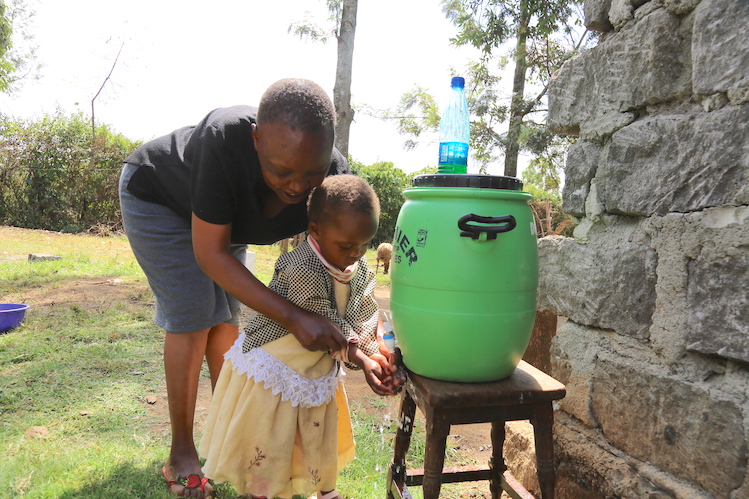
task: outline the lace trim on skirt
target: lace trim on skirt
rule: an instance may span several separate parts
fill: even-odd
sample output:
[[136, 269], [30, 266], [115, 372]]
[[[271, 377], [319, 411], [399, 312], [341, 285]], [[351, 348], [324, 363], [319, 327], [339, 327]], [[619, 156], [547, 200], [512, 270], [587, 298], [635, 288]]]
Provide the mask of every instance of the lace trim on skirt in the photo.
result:
[[242, 348], [245, 333], [241, 333], [239, 338], [225, 355], [225, 359], [230, 359], [236, 372], [263, 383], [266, 389], [271, 390], [274, 396], [280, 393], [282, 401], [290, 401], [293, 407], [300, 406], [306, 408], [319, 406], [330, 402], [335, 396], [339, 381], [339, 368], [336, 363], [329, 373], [317, 379], [310, 379], [303, 376], [298, 373], [260, 347], [255, 348], [244, 354]]

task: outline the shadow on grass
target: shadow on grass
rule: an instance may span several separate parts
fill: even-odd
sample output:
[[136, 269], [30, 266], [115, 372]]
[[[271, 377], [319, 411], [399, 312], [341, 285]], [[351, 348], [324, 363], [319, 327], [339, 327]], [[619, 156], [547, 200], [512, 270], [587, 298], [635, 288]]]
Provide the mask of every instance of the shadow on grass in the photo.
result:
[[[146, 466], [137, 466], [131, 463], [125, 463], [117, 467], [107, 476], [96, 479], [91, 479], [90, 483], [78, 489], [66, 491], [58, 496], [58, 499], [100, 499], [104, 497], [111, 499], [174, 499], [174, 495], [169, 494], [166, 483], [161, 472], [162, 461], [153, 461]], [[215, 485], [215, 499], [235, 499], [239, 497], [233, 487], [227, 483]], [[297, 495], [293, 499], [305, 499], [304, 495]]]
[[[99, 499], [103, 497], [129, 499], [133, 498], [154, 499], [160, 499], [172, 497], [169, 493], [164, 479], [161, 473], [162, 462], [156, 460], [147, 465], [136, 466], [132, 463], [125, 463], [113, 468], [109, 474], [96, 478], [91, 478], [89, 483], [76, 490], [69, 490], [58, 496], [61, 499], [74, 499], [94, 498]], [[223, 497], [237, 497], [233, 493], [232, 495]]]

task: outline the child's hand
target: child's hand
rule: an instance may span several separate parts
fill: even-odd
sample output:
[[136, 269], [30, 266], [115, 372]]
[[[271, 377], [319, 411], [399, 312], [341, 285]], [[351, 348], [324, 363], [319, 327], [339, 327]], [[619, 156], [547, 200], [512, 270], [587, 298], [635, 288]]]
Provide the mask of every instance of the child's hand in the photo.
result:
[[389, 351], [389, 350], [382, 337], [382, 336], [378, 335], [377, 337], [377, 341], [379, 350], [379, 353], [383, 355], [384, 357], [388, 358], [392, 355]]
[[[373, 358], [377, 356], [382, 357], [381, 355], [375, 354], [370, 358], [366, 358], [364, 361], [363, 369], [366, 381], [372, 390], [377, 394], [383, 396], [393, 395], [397, 393], [394, 389], [392, 375], [388, 375], [384, 373], [382, 365], [379, 361]], [[383, 357], [382, 359], [387, 366], [387, 362]]]
[[374, 354], [369, 357], [379, 363], [386, 377], [381, 380], [382, 384], [391, 388], [394, 394], [400, 393], [406, 380], [406, 375], [405, 368], [402, 362], [399, 349], [394, 353], [389, 353], [387, 358], [380, 354]]
[[406, 374], [405, 367], [402, 360], [402, 355], [400, 349], [396, 348], [394, 353], [390, 355], [388, 370], [391, 374], [393, 382], [393, 388], [399, 393], [406, 381]]
[[380, 353], [375, 353], [368, 357], [378, 363], [382, 370], [385, 376], [388, 376], [393, 374], [389, 357]]

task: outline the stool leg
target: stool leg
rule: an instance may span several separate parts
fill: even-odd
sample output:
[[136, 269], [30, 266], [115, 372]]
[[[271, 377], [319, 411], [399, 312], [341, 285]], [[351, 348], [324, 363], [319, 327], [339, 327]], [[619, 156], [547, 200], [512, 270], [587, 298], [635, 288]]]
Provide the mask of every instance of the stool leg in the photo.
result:
[[445, 419], [438, 417], [428, 417], [426, 425], [426, 436], [424, 466], [424, 475], [422, 487], [423, 495], [423, 499], [438, 499], [441, 486], [446, 444], [446, 440], [450, 429], [450, 425]]
[[500, 499], [502, 491], [502, 475], [507, 469], [503, 454], [503, 446], [505, 439], [505, 421], [493, 421], [491, 427], [491, 432], [492, 454], [489, 464], [491, 471], [491, 478], [490, 487], [492, 499]]
[[387, 499], [393, 499], [400, 496], [395, 496], [392, 492], [392, 488], [394, 484], [402, 491], [405, 484], [406, 468], [405, 458], [410, 445], [410, 442], [413, 429], [416, 405], [408, 390], [404, 390], [402, 399], [395, 440], [393, 461], [388, 472], [387, 485]]
[[543, 499], [553, 499], [555, 488], [555, 473], [553, 455], [553, 409], [551, 403], [539, 404], [538, 408], [534, 412], [534, 416], [531, 420], [534, 427], [534, 433], [537, 461], [537, 472], [541, 494]]

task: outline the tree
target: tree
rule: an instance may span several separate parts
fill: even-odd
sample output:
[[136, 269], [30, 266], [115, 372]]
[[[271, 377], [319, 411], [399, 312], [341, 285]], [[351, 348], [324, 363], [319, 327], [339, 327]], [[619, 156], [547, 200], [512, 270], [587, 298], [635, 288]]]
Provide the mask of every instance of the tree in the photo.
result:
[[337, 37], [338, 43], [336, 77], [334, 87], [334, 103], [337, 114], [335, 136], [335, 145], [344, 156], [348, 158], [348, 149], [351, 123], [354, 117], [354, 111], [351, 105], [351, 89], [353, 65], [353, 56], [358, 0], [342, 0], [342, 10]]
[[[590, 39], [589, 32], [575, 28], [582, 14], [570, 7], [580, 4], [580, 0], [444, 0], [443, 5], [446, 15], [458, 26], [458, 34], [451, 41], [457, 45], [472, 45], [480, 49], [481, 58], [466, 65], [464, 73], [471, 117], [471, 161], [482, 173], [491, 165], [504, 158], [504, 175], [517, 176], [519, 151], [529, 152], [537, 159], [546, 158], [554, 168], [559, 168], [570, 139], [550, 133], [546, 130], [544, 105], [547, 86], [552, 74]], [[413, 147], [422, 131], [438, 129], [439, 111], [432, 96], [419, 87], [403, 96], [396, 110], [382, 113], [381, 118], [397, 119], [399, 131], [410, 137], [406, 142], [406, 147]], [[503, 90], [503, 82], [497, 72], [504, 70], [513, 62], [513, 87], [509, 100]], [[509, 56], [504, 52], [515, 34], [519, 34]], [[535, 95], [525, 98], [526, 87], [536, 91]], [[506, 134], [499, 131], [506, 123], [510, 125]]]
[[[494, 50], [513, 39], [515, 43], [512, 58], [514, 65], [513, 83], [508, 116], [509, 125], [505, 143], [505, 175], [516, 176], [525, 116], [537, 110], [547, 90], [547, 85], [552, 73], [570, 56], [572, 51], [565, 51], [560, 44], [553, 39], [553, 35], [561, 31], [567, 34], [573, 34], [572, 24], [574, 15], [573, 4], [582, 4], [581, 0], [443, 0], [443, 11], [458, 29], [458, 34], [452, 41], [457, 45], [472, 45], [482, 51], [482, 66], [490, 60]], [[526, 99], [525, 86], [529, 70], [541, 76], [542, 88], [535, 96]], [[573, 51], [579, 48], [588, 32], [584, 32]]]
[[92, 99], [91, 102], [91, 121], [92, 143], [91, 154], [93, 158], [94, 152], [96, 141], [96, 131], [95, 108], [95, 101], [99, 96], [107, 82], [109, 81], [116, 66], [124, 46], [124, 41], [122, 45], [121, 45], [113, 64], [108, 74], [102, 83], [99, 89]]
[[336, 111], [335, 147], [347, 158], [351, 123], [354, 117], [354, 111], [351, 105], [351, 89], [353, 62], [354, 41], [355, 37], [358, 0], [327, 0], [327, 5], [330, 15], [329, 19], [334, 27], [331, 31], [318, 27], [307, 18], [303, 22], [292, 24], [289, 28], [289, 32], [293, 32], [303, 39], [308, 38], [314, 41], [327, 42], [329, 31], [337, 38], [337, 65], [333, 96], [333, 101]]
[[[22, 0], [12, 0], [8, 1], [0, 0], [0, 92], [4, 93], [13, 91], [23, 79], [30, 77], [36, 78], [40, 66], [33, 63], [36, 57], [35, 52], [36, 48], [33, 44], [33, 38], [29, 33], [29, 25], [35, 13], [24, 5]], [[14, 41], [23, 43], [15, 45]]]

